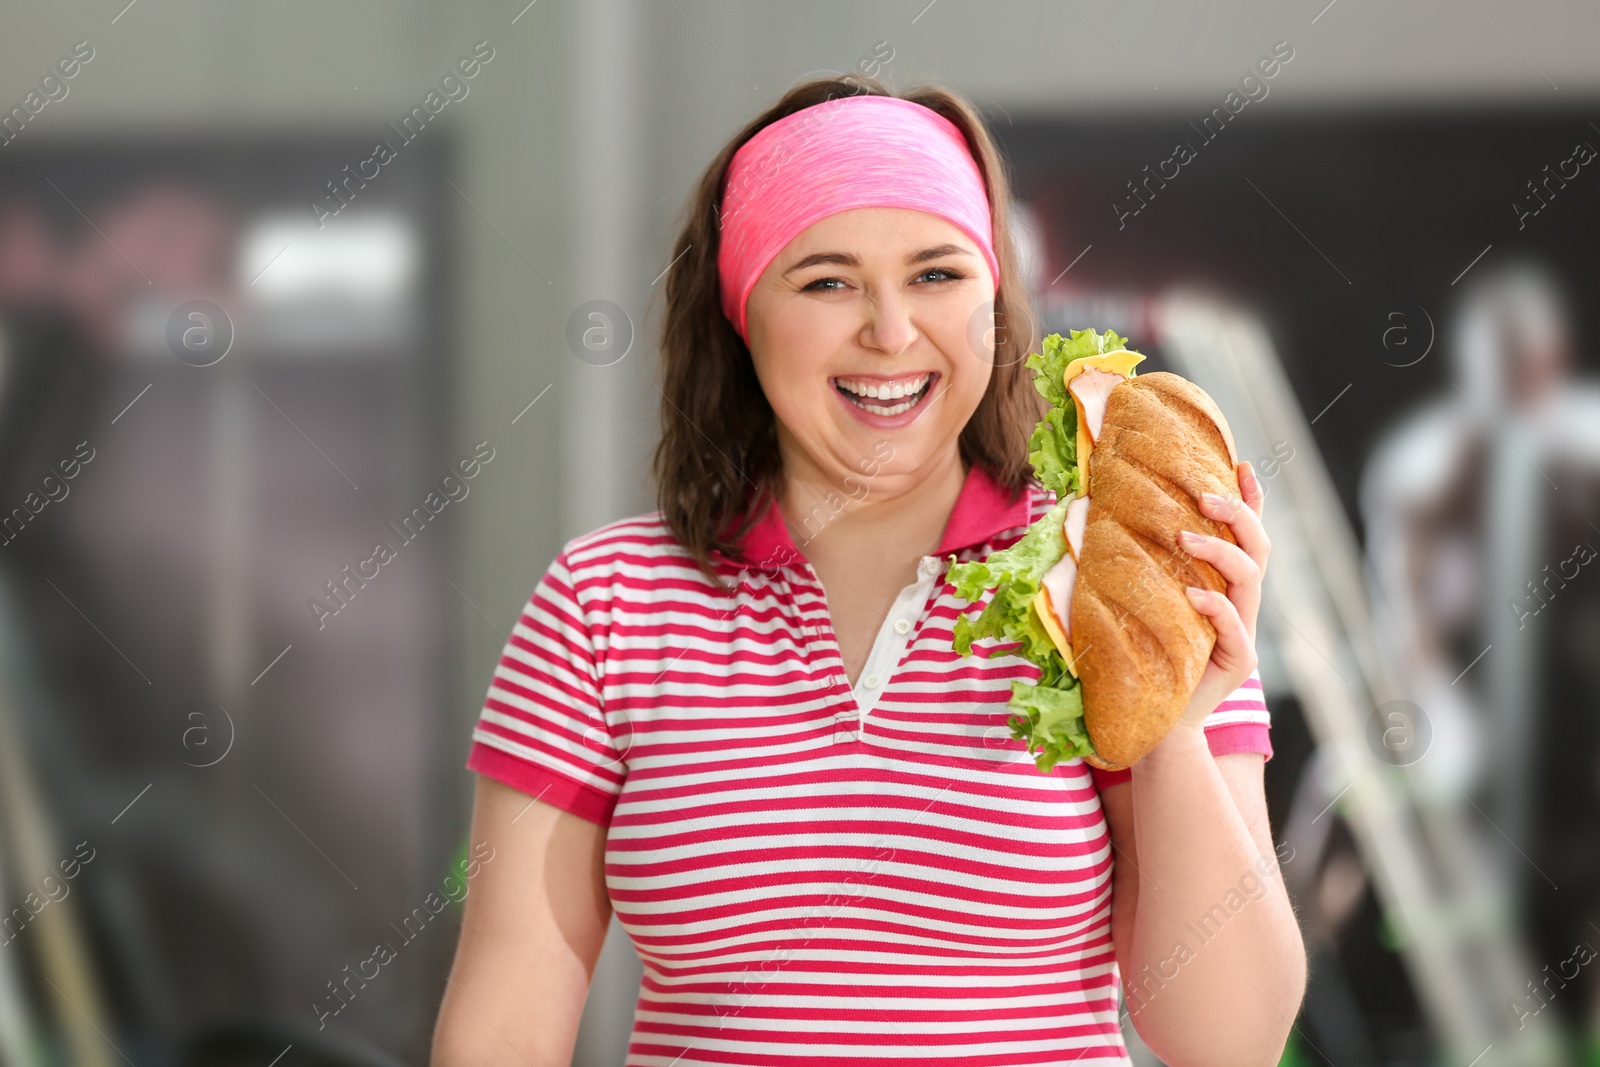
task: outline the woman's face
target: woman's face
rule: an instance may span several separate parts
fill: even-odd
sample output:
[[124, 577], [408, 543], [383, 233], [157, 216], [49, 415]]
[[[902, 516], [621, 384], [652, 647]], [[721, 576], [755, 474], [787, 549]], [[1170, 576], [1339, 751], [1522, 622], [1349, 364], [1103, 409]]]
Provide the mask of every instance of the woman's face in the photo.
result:
[[937, 216], [905, 208], [860, 208], [833, 214], [806, 228], [787, 245], [758, 278], [746, 305], [748, 339], [756, 373], [775, 414], [786, 464], [802, 458], [832, 483], [867, 472], [902, 484], [883, 488], [903, 491], [956, 453], [958, 436], [983, 397], [993, 371], [993, 335], [985, 318], [974, 327], [974, 316], [994, 298], [994, 279], [980, 248], [959, 227]]

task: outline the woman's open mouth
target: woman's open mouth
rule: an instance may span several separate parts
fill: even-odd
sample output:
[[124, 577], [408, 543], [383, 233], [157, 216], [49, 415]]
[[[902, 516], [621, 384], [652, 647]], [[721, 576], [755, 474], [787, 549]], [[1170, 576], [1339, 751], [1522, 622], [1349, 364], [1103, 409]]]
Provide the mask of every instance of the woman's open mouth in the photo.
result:
[[933, 392], [933, 387], [939, 376], [938, 372], [925, 371], [898, 376], [855, 375], [834, 377], [830, 381], [835, 389], [853, 409], [872, 417], [875, 424], [884, 419], [893, 420], [893, 425], [902, 425], [915, 418], [915, 412]]

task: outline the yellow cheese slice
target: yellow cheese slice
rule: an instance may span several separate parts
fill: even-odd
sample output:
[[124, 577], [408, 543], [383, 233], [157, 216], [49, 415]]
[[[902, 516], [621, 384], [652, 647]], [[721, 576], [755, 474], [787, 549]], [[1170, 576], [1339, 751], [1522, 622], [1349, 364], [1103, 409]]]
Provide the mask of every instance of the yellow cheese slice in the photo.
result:
[[1033, 610], [1065, 661], [1069, 673], [1077, 677], [1072, 649], [1064, 634], [1056, 617], [1049, 594], [1047, 589], [1041, 588], [1031, 603]]

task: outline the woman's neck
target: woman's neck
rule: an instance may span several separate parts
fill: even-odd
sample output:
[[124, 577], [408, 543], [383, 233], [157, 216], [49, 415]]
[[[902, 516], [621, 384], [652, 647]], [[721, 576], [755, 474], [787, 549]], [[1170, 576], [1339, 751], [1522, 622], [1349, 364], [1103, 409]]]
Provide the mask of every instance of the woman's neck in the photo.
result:
[[784, 455], [784, 476], [778, 504], [797, 548], [820, 571], [842, 567], [888, 567], [897, 572], [935, 550], [966, 478], [966, 468], [955, 445], [920, 471], [893, 476], [853, 474], [838, 485], [803, 456]]

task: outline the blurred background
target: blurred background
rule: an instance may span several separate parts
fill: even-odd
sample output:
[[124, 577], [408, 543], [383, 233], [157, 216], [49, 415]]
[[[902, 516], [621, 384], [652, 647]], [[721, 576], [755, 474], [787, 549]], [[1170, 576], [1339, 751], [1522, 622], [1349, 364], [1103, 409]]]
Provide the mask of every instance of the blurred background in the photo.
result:
[[[18, 0], [0, 16], [0, 1064], [25, 1065], [424, 1064], [468, 884], [469, 734], [507, 631], [563, 540], [649, 508], [658, 292], [685, 198], [702, 168], [738, 127], [807, 75], [858, 71], [900, 87], [936, 80], [972, 97], [1001, 139], [1025, 207], [1018, 222], [1046, 331], [1108, 326], [1213, 393], [1264, 481], [1274, 554], [1259, 638], [1277, 756], [1266, 766], [1275, 830], [1312, 953], [1311, 987], [1284, 1062], [1365, 1065], [1600, 1064], [1600, 685], [1600, 390], [1596, 386], [1600, 9], [1580, 3], [1147, 3], [939, 0], [804, 4], [547, 0], [437, 4]], [[575, 1063], [621, 1064], [641, 971], [614, 925], [587, 1007]]]

